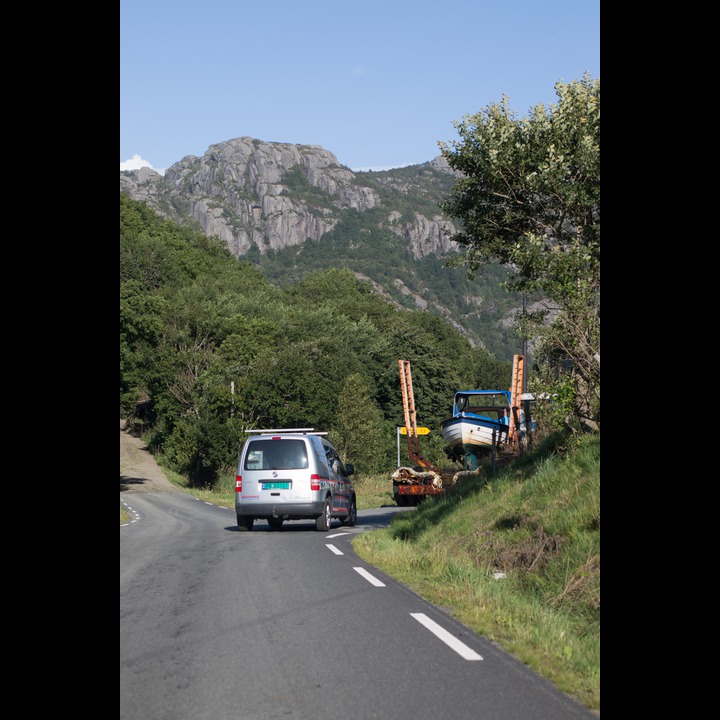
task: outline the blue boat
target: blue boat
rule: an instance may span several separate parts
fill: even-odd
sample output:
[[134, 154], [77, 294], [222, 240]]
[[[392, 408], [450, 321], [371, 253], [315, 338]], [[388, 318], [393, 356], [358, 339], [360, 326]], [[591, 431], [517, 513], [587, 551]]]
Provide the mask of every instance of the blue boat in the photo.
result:
[[450, 459], [463, 463], [466, 470], [477, 470], [480, 458], [492, 451], [493, 447], [499, 448], [508, 442], [511, 410], [511, 392], [506, 390], [458, 390], [454, 396], [452, 416], [441, 422], [442, 435], [446, 444], [445, 453]]

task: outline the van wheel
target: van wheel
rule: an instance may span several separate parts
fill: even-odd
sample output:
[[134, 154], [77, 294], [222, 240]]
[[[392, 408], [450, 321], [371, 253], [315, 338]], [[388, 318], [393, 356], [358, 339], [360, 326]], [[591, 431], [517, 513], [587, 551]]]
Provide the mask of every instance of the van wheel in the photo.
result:
[[323, 532], [327, 532], [330, 528], [332, 517], [332, 512], [331, 497], [326, 497], [322, 515], [316, 519], [316, 530]]
[[237, 525], [239, 531], [251, 531], [253, 527], [254, 519], [253, 517], [237, 515]]
[[268, 524], [272, 530], [280, 530], [283, 524], [283, 518], [268, 518], [267, 520]]
[[357, 517], [356, 499], [354, 495], [350, 501], [349, 511], [347, 516], [341, 520], [341, 524], [347, 526], [351, 527], [355, 525]]

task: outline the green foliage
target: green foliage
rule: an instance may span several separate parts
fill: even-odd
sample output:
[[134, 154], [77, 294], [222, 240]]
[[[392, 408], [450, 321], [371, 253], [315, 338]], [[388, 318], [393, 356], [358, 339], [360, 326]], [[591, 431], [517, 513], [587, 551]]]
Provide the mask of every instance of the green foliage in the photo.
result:
[[380, 172], [373, 171], [356, 173], [357, 183], [371, 188], [377, 192], [383, 204], [400, 212], [403, 222], [410, 222], [414, 220], [417, 212], [429, 218], [438, 215], [440, 200], [452, 190], [454, 179], [452, 175], [437, 170], [429, 162]]
[[600, 417], [599, 353], [600, 327], [600, 82], [586, 75], [580, 81], [555, 84], [559, 102], [547, 108], [538, 104], [527, 118], [518, 119], [508, 107], [505, 99], [455, 124], [461, 141], [441, 144], [442, 153], [452, 167], [464, 174], [442, 206], [449, 216], [462, 219], [464, 229], [452, 238], [467, 249], [465, 261], [471, 275], [489, 263], [497, 262], [513, 269], [506, 286], [512, 291], [541, 292], [555, 307], [555, 316], [549, 324], [547, 312], [524, 317], [525, 338], [540, 336], [536, 358], [548, 391], [555, 392], [564, 386], [563, 377], [571, 378], [575, 398], [567, 424], [572, 430], [598, 430]]
[[347, 461], [355, 463], [361, 475], [391, 470], [395, 465], [396, 427], [404, 424], [397, 360], [411, 360], [419, 422], [433, 430], [426, 443], [436, 457], [442, 457], [439, 422], [449, 413], [455, 390], [486, 385], [509, 387], [511, 367], [508, 361], [497, 361], [488, 351], [475, 348], [447, 321], [421, 310], [400, 310], [382, 299], [348, 269], [328, 267], [281, 288], [271, 284], [251, 262], [239, 261], [200, 234], [155, 217], [142, 205], [121, 194], [120, 379], [120, 410], [123, 417], [142, 420], [150, 447], [194, 487], [209, 487], [232, 470], [246, 428], [311, 426], [334, 434]]
[[550, 326], [544, 327], [538, 337], [535, 355], [537, 366], [534, 385], [558, 398], [556, 411], [562, 408], [565, 412], [563, 423], [575, 432], [599, 429], [600, 420], [600, 326], [599, 293], [588, 292], [566, 300], [563, 311]]
[[132, 200], [121, 192], [120, 203], [121, 242], [120, 247], [120, 281], [136, 280], [147, 290], [170, 286], [181, 287], [200, 275], [210, 274], [224, 263], [233, 259], [227, 248], [219, 242], [187, 227], [163, 220], [142, 203]]
[[[516, 333], [501, 322], [513, 308], [521, 304], [520, 296], [509, 294], [503, 286], [508, 277], [508, 271], [497, 264], [489, 264], [475, 280], [471, 280], [464, 269], [447, 265], [435, 255], [429, 255], [419, 260], [410, 257], [405, 241], [387, 229], [378, 227], [385, 219], [385, 210], [379, 208], [361, 213], [353, 209], [343, 210], [340, 222], [318, 241], [308, 240], [302, 245], [268, 252], [263, 256], [254, 248], [244, 257], [258, 264], [266, 278], [279, 287], [290, 288], [320, 271], [346, 269], [348, 280], [336, 275], [327, 276], [356, 287], [360, 281], [350, 281], [350, 276], [356, 273], [383, 284], [392, 302], [409, 310], [416, 310], [419, 303], [434, 303], [439, 307], [449, 308], [474, 329], [472, 340], [500, 358], [509, 359], [520, 350], [521, 342]], [[401, 201], [414, 209], [405, 221], [413, 220], [415, 211], [420, 212], [415, 195], [408, 197], [398, 192], [399, 199], [393, 200], [393, 207], [402, 207]], [[408, 292], [407, 288], [417, 286], [415, 273], [422, 274], [423, 298], [418, 298]], [[483, 296], [483, 306], [473, 306], [467, 298]], [[425, 210], [431, 218], [438, 213], [438, 206]], [[338, 284], [336, 291], [342, 292]]]
[[120, 284], [120, 408], [121, 416], [126, 416], [133, 412], [138, 403], [144, 402], [148, 395], [148, 389], [153, 383], [153, 364], [147, 362], [156, 352], [163, 326], [162, 319], [167, 310], [167, 304], [164, 299], [144, 290], [141, 283], [135, 280], [127, 280]]
[[392, 459], [388, 455], [387, 431], [381, 410], [373, 398], [371, 384], [367, 378], [359, 373], [353, 373], [346, 376], [338, 401], [334, 427], [329, 434], [329, 438], [337, 448], [344, 461], [352, 462], [355, 467], [356, 475], [377, 473], [392, 466]]

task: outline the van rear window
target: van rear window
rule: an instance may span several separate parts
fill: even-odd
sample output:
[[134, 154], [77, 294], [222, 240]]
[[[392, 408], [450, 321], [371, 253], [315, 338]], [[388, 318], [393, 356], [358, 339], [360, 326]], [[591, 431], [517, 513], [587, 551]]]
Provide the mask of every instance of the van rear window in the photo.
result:
[[244, 470], [297, 469], [305, 469], [309, 468], [305, 441], [298, 439], [287, 439], [282, 438], [273, 440], [255, 440], [249, 444], [245, 459]]

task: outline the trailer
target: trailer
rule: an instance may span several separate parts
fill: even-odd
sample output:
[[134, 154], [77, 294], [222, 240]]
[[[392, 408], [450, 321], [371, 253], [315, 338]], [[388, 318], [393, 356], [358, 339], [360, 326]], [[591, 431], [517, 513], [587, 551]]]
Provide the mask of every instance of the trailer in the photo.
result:
[[[398, 360], [408, 449], [408, 457], [415, 465], [411, 467], [399, 467], [392, 475], [394, 500], [400, 506], [415, 505], [429, 495], [441, 494], [462, 479], [477, 475], [481, 470], [480, 460], [489, 457], [492, 471], [505, 464], [518, 448], [522, 453], [523, 443], [527, 443], [533, 424], [525, 425], [530, 415], [530, 406], [533, 396], [522, 392], [524, 381], [524, 355], [514, 355], [512, 382], [510, 390], [475, 390], [456, 393], [453, 405], [453, 416], [441, 424], [444, 439], [449, 443], [444, 452], [451, 461], [463, 463], [463, 470], [442, 470], [419, 453], [419, 434], [416, 417], [410, 362], [406, 360]], [[493, 397], [492, 407], [483, 409], [484, 413], [492, 409], [496, 417], [475, 414], [457, 406], [457, 395], [485, 397]], [[473, 423], [466, 438], [463, 433], [464, 425]], [[487, 439], [480, 431], [487, 432]], [[502, 457], [497, 456], [502, 451]]]
[[432, 470], [424, 471], [418, 468], [400, 467], [392, 474], [393, 486], [393, 494], [396, 504], [400, 506], [416, 505], [427, 496], [441, 494], [446, 490], [447, 473], [437, 472]]
[[420, 454], [419, 445], [419, 434], [415, 409], [410, 362], [402, 359], [398, 361], [404, 413], [405, 426], [408, 448], [408, 457], [415, 465], [411, 467], [399, 467], [392, 475], [394, 500], [400, 506], [415, 505], [426, 497], [443, 493], [452, 477], [452, 473], [444, 472]]

